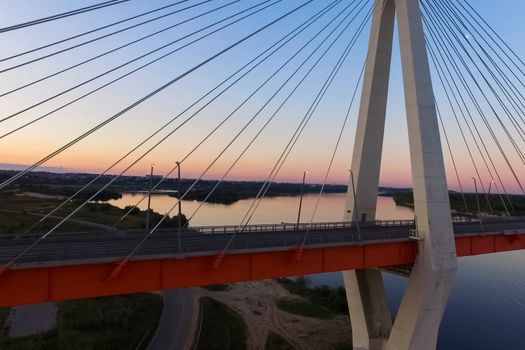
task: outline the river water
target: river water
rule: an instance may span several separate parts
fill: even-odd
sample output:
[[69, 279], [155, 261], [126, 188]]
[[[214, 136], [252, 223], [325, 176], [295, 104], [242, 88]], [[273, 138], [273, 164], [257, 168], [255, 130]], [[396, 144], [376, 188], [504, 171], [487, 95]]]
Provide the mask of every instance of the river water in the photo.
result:
[[[457, 279], [448, 304], [441, 327], [438, 342], [438, 350], [460, 349], [466, 350], [525, 349], [525, 252], [518, 251], [472, 257], [460, 258]], [[238, 224], [254, 200], [247, 199], [228, 205], [206, 203], [198, 210], [191, 220], [192, 226]], [[298, 197], [285, 197], [264, 198], [251, 222], [257, 223], [296, 222], [298, 213]], [[340, 221], [343, 215], [345, 197], [341, 194], [323, 194], [314, 221]], [[413, 211], [408, 208], [396, 206], [390, 197], [378, 197], [377, 219], [413, 219]], [[383, 272], [389, 303], [393, 312], [397, 311], [406, 283], [404, 278]], [[334, 287], [343, 285], [341, 273], [326, 273], [310, 276], [313, 284], [319, 285], [324, 284]], [[153, 195], [152, 200], [152, 207], [155, 211], [163, 213], [173, 206], [175, 199], [166, 195]], [[317, 195], [304, 195], [301, 221], [309, 221], [317, 199]], [[111, 204], [122, 207], [135, 204], [143, 195], [125, 194], [121, 199], [110, 201]], [[198, 209], [201, 203], [196, 201], [182, 201], [182, 211], [189, 217]], [[146, 209], [146, 201], [138, 207]]]

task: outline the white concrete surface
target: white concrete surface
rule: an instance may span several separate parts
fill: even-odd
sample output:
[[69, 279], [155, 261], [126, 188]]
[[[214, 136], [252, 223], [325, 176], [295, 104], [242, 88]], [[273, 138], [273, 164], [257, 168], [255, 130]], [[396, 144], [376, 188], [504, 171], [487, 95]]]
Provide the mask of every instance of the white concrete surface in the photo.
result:
[[18, 337], [42, 334], [52, 330], [56, 325], [57, 307], [55, 303], [45, 303], [41, 304], [28, 305], [12, 307], [9, 315], [6, 321], [8, 329], [8, 337]]
[[377, 0], [373, 20], [352, 163], [356, 190], [355, 203], [350, 180], [347, 201], [345, 219], [361, 220], [363, 216], [368, 220], [374, 220], [380, 167], [388, 86], [394, 16], [397, 20], [403, 77], [416, 216], [420, 240], [418, 244], [418, 255], [393, 327], [387, 318], [388, 309], [386, 302], [382, 278], [379, 271], [344, 271], [344, 278], [353, 330], [354, 349], [423, 350], [436, 348], [438, 330], [456, 274], [457, 262], [448, 195], [439, 131], [434, 103], [432, 86], [419, 9], [419, 0]]
[[[379, 0], [373, 14], [367, 59], [365, 68], [362, 92], [352, 160], [352, 170], [354, 174], [355, 188], [355, 200], [352, 188], [352, 177], [349, 178], [349, 189], [347, 196], [345, 215], [345, 220], [374, 220], [375, 216], [384, 131], [392, 46], [395, 11], [394, 2]], [[383, 348], [392, 326], [391, 314], [387, 302], [381, 272], [377, 270], [343, 271], [343, 273], [352, 327], [352, 336], [354, 349], [378, 350]]]

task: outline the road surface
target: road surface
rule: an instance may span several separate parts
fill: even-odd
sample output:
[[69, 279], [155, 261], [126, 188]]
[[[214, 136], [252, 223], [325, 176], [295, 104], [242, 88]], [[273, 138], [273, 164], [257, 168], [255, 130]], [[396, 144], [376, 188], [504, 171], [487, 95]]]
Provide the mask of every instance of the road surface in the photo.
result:
[[[103, 232], [83, 233], [58, 233], [51, 235], [42, 241], [18, 260], [18, 263], [84, 261], [90, 260], [97, 261], [124, 257], [134, 250], [134, 257], [168, 255], [172, 255], [178, 252], [178, 236], [176, 228], [169, 231], [156, 232], [145, 239], [144, 232], [137, 232], [120, 235], [107, 235]], [[301, 246], [307, 231], [301, 228], [297, 230], [288, 224], [288, 228], [281, 225], [254, 225], [248, 228], [252, 231], [234, 232], [238, 227], [189, 228], [182, 233], [181, 252], [199, 255], [212, 255], [222, 251], [235, 234], [227, 251], [260, 251], [282, 249], [291, 249]], [[324, 245], [329, 246], [355, 244], [369, 244], [379, 241], [398, 241], [409, 240], [409, 230], [416, 228], [412, 220], [368, 223], [358, 228], [350, 223], [317, 223], [309, 230], [304, 247]], [[508, 232], [525, 233], [525, 218], [501, 219], [483, 222], [483, 232], [478, 221], [459, 222], [454, 223], [454, 231], [456, 235]], [[37, 237], [25, 236], [0, 237], [0, 263], [7, 263], [33, 242]]]
[[193, 320], [193, 298], [190, 289], [172, 289], [163, 292], [163, 309], [159, 324], [154, 335], [146, 350], [184, 350], [186, 345], [192, 342], [188, 340], [192, 335], [190, 332]]

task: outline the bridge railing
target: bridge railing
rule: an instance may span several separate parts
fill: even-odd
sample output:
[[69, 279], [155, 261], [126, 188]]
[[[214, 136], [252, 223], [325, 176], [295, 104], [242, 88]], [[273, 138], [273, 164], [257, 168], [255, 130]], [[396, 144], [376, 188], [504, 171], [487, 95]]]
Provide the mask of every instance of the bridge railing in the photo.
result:
[[196, 232], [206, 234], [225, 234], [238, 233], [273, 232], [296, 231], [309, 231], [330, 230], [353, 229], [359, 227], [389, 227], [414, 226], [414, 220], [377, 220], [375, 221], [364, 222], [360, 223], [347, 221], [333, 222], [295, 223], [289, 223], [283, 222], [279, 224], [256, 224], [244, 226], [233, 225], [215, 226], [208, 226], [190, 227], [189, 229]]
[[[185, 235], [198, 233], [207, 235], [210, 234], [227, 234], [225, 235], [248, 233], [280, 232], [299, 231], [322, 231], [355, 230], [359, 227], [364, 229], [375, 228], [388, 228], [405, 227], [410, 228], [415, 227], [415, 220], [374, 220], [376, 221], [358, 222], [343, 221], [337, 222], [291, 223], [284, 222], [273, 224], [254, 224], [245, 226], [233, 225], [207, 226], [195, 226], [183, 228], [181, 232]], [[73, 239], [88, 239], [94, 237], [106, 236], [110, 239], [127, 238], [125, 237], [144, 235], [145, 230], [128, 230], [124, 231], [110, 230], [96, 230], [98, 231], [80, 232], [57, 232], [52, 234], [49, 238], [64, 240]], [[4, 240], [34, 240], [39, 238], [43, 233], [24, 234], [10, 233], [4, 234], [0, 233], [0, 242]], [[508, 218], [495, 218], [482, 218], [483, 224], [490, 224], [520, 222], [524, 220], [524, 217]], [[454, 227], [475, 223], [479, 223], [479, 218], [453, 218]], [[175, 226], [174, 228], [162, 228], [157, 230], [154, 234], [158, 235], [167, 234], [177, 234], [178, 230]]]
[[[409, 239], [409, 230], [415, 227], [413, 220], [395, 220], [391, 221], [378, 221], [359, 223], [362, 230], [358, 232], [356, 223], [342, 222], [302, 223], [298, 225], [289, 223], [247, 226], [243, 232], [240, 226], [209, 226], [184, 229], [180, 250], [176, 227], [164, 229], [157, 232], [140, 247], [136, 254], [141, 255], [171, 254], [175, 252], [188, 253], [197, 253], [222, 251], [230, 239], [233, 229], [239, 233], [228, 249], [233, 250], [280, 248], [293, 248], [305, 244], [305, 246], [339, 244], [394, 239]], [[60, 260], [120, 257], [125, 256], [141, 242], [145, 234], [144, 229], [135, 231], [122, 232], [118, 235], [114, 232], [110, 235], [104, 231], [85, 233], [58, 233], [46, 239], [25, 255], [22, 261], [27, 262], [55, 261]], [[0, 244], [0, 264], [9, 261], [31, 242], [24, 236], [18, 236]], [[524, 227], [525, 218], [508, 220], [491, 220], [483, 226], [495, 233], [505, 227], [511, 229], [515, 226]], [[479, 233], [479, 220], [456, 220], [454, 224], [455, 234], [466, 234]], [[306, 236], [306, 229], [310, 229], [310, 234]]]

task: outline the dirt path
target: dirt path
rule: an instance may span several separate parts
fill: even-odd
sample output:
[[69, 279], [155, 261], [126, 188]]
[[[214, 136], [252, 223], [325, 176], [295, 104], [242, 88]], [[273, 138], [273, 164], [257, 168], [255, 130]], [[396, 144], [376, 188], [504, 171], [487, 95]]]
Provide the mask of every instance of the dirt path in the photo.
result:
[[284, 338], [294, 347], [299, 350], [314, 350], [333, 349], [337, 344], [350, 342], [350, 336], [351, 330], [348, 316], [338, 316], [333, 319], [326, 320], [290, 314], [279, 309], [276, 305], [275, 301], [281, 298], [301, 298], [290, 293], [274, 280], [259, 281], [231, 284], [231, 289], [227, 291], [210, 291], [203, 289], [199, 289], [195, 292], [200, 296], [209, 296], [227, 305], [239, 313], [246, 322], [248, 334], [248, 349], [263, 350], [268, 334], [271, 331], [280, 335]]

